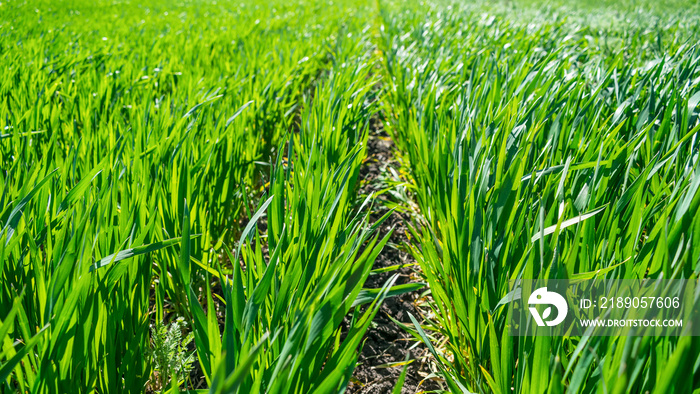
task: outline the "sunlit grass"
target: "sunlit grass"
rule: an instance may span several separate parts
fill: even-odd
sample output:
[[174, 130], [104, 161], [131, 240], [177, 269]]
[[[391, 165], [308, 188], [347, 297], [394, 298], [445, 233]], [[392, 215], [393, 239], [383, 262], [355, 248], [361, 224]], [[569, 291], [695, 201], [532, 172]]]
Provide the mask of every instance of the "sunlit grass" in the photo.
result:
[[[76, 0], [21, 2], [11, 0], [0, 5], [0, 189], [0, 391], [41, 393], [174, 391], [341, 393], [352, 377], [363, 338], [384, 297], [412, 287], [362, 291], [375, 259], [389, 239], [376, 236], [381, 220], [369, 222], [374, 197], [358, 198], [360, 171], [367, 153], [370, 124], [381, 118], [396, 145], [405, 176], [399, 209], [414, 214], [410, 248], [428, 283], [425, 320], [406, 328], [431, 349], [438, 380], [451, 392], [691, 392], [699, 387], [700, 342], [692, 337], [511, 337], [505, 308], [499, 306], [515, 278], [696, 278], [700, 267], [698, 138], [700, 93], [697, 5], [637, 3], [572, 5], [527, 1], [478, 3], [308, 0], [260, 2], [150, 0], [138, 3]], [[187, 366], [167, 367], [172, 359]]]
[[[375, 108], [364, 35], [357, 17], [367, 10], [355, 5], [330, 6], [319, 3], [148, 2], [140, 5], [76, 2], [5, 3], [1, 6], [16, 18], [1, 21], [0, 44], [9, 51], [2, 53], [0, 172], [0, 260], [2, 264], [0, 380], [4, 390], [24, 392], [136, 392], [163, 386], [170, 376], [155, 381], [151, 345], [149, 326], [185, 317], [187, 331], [193, 332], [199, 376], [213, 392], [335, 391], [346, 385], [355, 364], [356, 350], [378, 304], [354, 315], [341, 339], [340, 322], [349, 314], [384, 240], [375, 238], [364, 211], [356, 211], [354, 193], [367, 135], [368, 120]], [[179, 375], [171, 380], [191, 389], [195, 383]], [[171, 351], [156, 349], [155, 353], [179, 357]], [[257, 229], [262, 221], [267, 231]]]
[[408, 159], [422, 218], [412, 250], [431, 287], [430, 319], [416, 336], [425, 341], [446, 344], [433, 352], [441, 374], [452, 392], [690, 392], [699, 386], [690, 376], [696, 376], [699, 342], [689, 337], [511, 337], [506, 308], [497, 306], [510, 290], [509, 281], [521, 278], [590, 278], [603, 275], [613, 278], [695, 278], [700, 267], [700, 227], [697, 220], [700, 201], [697, 139], [699, 82], [696, 14], [621, 12], [611, 9], [577, 11], [571, 8], [546, 8], [541, 11], [521, 5], [424, 5], [399, 14], [402, 4], [381, 3], [385, 30], [382, 41], [387, 79], [386, 125]]

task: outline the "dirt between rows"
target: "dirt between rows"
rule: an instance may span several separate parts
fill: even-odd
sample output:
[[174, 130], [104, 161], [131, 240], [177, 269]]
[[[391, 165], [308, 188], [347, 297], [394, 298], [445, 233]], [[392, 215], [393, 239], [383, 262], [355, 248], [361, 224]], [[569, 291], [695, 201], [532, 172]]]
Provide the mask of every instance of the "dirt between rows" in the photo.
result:
[[[365, 336], [364, 342], [352, 380], [347, 390], [350, 394], [391, 393], [401, 373], [403, 366], [386, 367], [387, 364], [403, 362], [408, 354], [412, 362], [408, 367], [403, 387], [402, 393], [413, 393], [428, 392], [440, 389], [439, 383], [425, 378], [430, 374], [428, 350], [422, 343], [417, 344], [413, 337], [391, 320], [389, 316], [412, 327], [409, 312], [420, 321], [420, 315], [416, 303], [424, 289], [386, 299]], [[393, 227], [394, 231], [374, 263], [374, 269], [403, 264], [401, 268], [395, 271], [370, 275], [365, 284], [364, 288], [381, 288], [392, 275], [399, 274], [396, 285], [419, 281], [415, 261], [402, 245], [410, 240], [407, 238], [409, 218], [395, 211], [383, 222], [379, 230], [381, 240]], [[396, 169], [401, 166], [394, 158], [395, 145], [383, 128], [379, 120], [373, 118], [370, 127], [370, 136], [367, 146], [367, 157], [360, 171], [360, 195], [363, 197], [384, 187], [380, 177], [386, 174], [388, 165]], [[370, 217], [371, 223], [375, 222], [389, 211], [385, 204], [393, 197], [385, 193], [376, 197]]]

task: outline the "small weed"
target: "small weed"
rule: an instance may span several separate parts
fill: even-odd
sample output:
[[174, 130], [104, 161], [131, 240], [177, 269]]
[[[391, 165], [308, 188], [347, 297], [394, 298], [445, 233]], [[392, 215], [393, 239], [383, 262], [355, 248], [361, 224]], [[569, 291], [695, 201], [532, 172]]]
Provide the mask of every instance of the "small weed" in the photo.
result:
[[151, 326], [151, 346], [149, 350], [149, 355], [154, 365], [153, 379], [151, 380], [153, 389], [160, 392], [171, 384], [171, 379], [178, 379], [178, 385], [186, 380], [189, 373], [193, 368], [193, 364], [195, 360], [195, 355], [193, 351], [188, 351], [188, 345], [194, 340], [194, 335], [191, 331], [183, 337], [186, 327], [186, 323], [181, 316], [168, 325], [158, 322], [153, 326]]

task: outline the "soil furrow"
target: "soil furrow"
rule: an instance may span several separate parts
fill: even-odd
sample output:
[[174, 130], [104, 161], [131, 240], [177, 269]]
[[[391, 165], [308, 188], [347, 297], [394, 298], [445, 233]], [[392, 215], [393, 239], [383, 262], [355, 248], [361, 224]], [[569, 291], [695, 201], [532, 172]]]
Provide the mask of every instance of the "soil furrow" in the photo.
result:
[[[417, 317], [420, 315], [416, 303], [424, 289], [386, 299], [365, 336], [365, 341], [354, 374], [354, 378], [348, 388], [348, 392], [354, 394], [383, 393], [391, 392], [404, 366], [386, 366], [404, 361], [408, 352], [411, 361], [408, 367], [402, 393], [413, 393], [440, 389], [436, 382], [424, 379], [431, 371], [426, 363], [428, 352], [422, 343], [418, 345], [408, 333], [391, 320], [389, 316], [403, 323], [410, 325], [409, 312]], [[381, 237], [385, 236], [393, 227], [394, 231], [387, 244], [374, 262], [374, 269], [403, 265], [398, 270], [370, 275], [365, 284], [365, 288], [380, 288], [393, 274], [399, 274], [396, 285], [419, 281], [414, 258], [401, 246], [409, 241], [407, 224], [410, 219], [395, 210], [383, 223], [379, 230]], [[390, 177], [389, 167], [397, 169], [401, 166], [394, 156], [395, 145], [383, 128], [379, 116], [375, 116], [371, 121], [366, 160], [360, 172], [361, 181], [360, 194], [363, 198], [373, 192], [376, 193], [386, 188], [385, 178]], [[371, 222], [375, 222], [389, 211], [388, 203], [396, 203], [389, 193], [381, 193], [376, 196], [370, 218]]]

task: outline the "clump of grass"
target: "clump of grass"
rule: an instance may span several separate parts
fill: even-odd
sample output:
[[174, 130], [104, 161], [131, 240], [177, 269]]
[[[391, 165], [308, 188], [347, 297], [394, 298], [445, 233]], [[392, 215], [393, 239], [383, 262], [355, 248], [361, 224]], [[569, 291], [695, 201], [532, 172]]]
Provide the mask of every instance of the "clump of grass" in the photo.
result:
[[[351, 197], [362, 160], [367, 121], [374, 108], [366, 67], [368, 35], [362, 32], [363, 3], [323, 4], [315, 1], [231, 2], [179, 2], [148, 0], [137, 5], [71, 0], [60, 4], [39, 0], [30, 9], [17, 2], [2, 2], [3, 19], [0, 23], [0, 75], [0, 303], [0, 390], [42, 393], [69, 392], [132, 392], [141, 390], [149, 381], [154, 363], [146, 357], [150, 344], [148, 322], [174, 313], [184, 318], [192, 332], [204, 384], [223, 391], [288, 390], [291, 378], [301, 391], [339, 389], [349, 378], [360, 339], [386, 291], [368, 298], [375, 304], [353, 319], [347, 341], [340, 341], [341, 319], [355, 312], [355, 304], [378, 248], [384, 245], [367, 225], [366, 206], [358, 213]], [[183, 362], [174, 331], [156, 330], [158, 387], [162, 390], [173, 375], [179, 384], [185, 369], [169, 364]], [[258, 231], [255, 224], [262, 216], [269, 230]], [[240, 251], [226, 250], [239, 239]], [[323, 368], [331, 358], [338, 369]], [[278, 253], [263, 255], [262, 247]]]
[[697, 380], [682, 379], [697, 374], [697, 341], [689, 337], [512, 337], [506, 308], [498, 307], [510, 290], [510, 282], [517, 279], [652, 278], [695, 278], [699, 269], [700, 228], [697, 220], [700, 201], [698, 151], [700, 70], [697, 66], [697, 14], [655, 13], [639, 10], [621, 14], [611, 9], [539, 8], [525, 5], [506, 7], [500, 3], [445, 6], [439, 3], [405, 4], [382, 2], [384, 32], [380, 37], [387, 88], [386, 126], [409, 161], [415, 195], [424, 220], [414, 234], [413, 253], [429, 283], [431, 320], [411, 331], [424, 342], [445, 344], [432, 350], [439, 372], [452, 392], [586, 392], [600, 389], [615, 392], [690, 392], [699, 387]]

